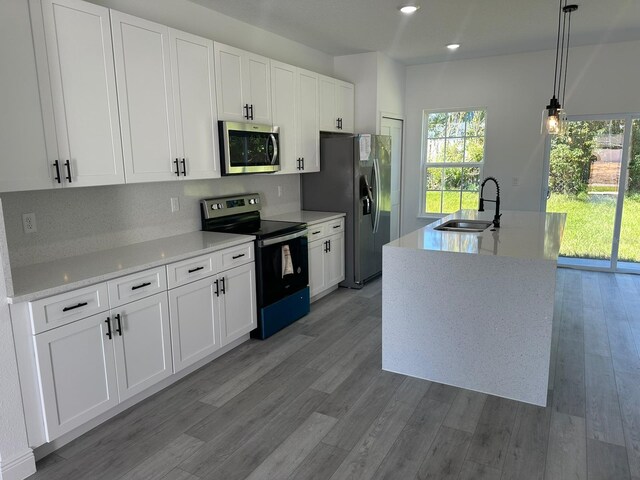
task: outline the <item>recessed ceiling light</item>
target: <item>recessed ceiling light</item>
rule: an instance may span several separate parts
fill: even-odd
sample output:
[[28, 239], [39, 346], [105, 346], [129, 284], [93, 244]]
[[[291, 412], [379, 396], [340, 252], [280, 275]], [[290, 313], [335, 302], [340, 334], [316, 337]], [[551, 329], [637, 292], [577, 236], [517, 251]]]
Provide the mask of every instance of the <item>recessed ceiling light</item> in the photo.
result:
[[403, 13], [409, 15], [414, 13], [421, 7], [414, 5], [406, 5], [399, 8], [399, 10]]
[[460, 44], [454, 43], [450, 44], [447, 44], [446, 46], [449, 50], [453, 51], [457, 50], [460, 46]]

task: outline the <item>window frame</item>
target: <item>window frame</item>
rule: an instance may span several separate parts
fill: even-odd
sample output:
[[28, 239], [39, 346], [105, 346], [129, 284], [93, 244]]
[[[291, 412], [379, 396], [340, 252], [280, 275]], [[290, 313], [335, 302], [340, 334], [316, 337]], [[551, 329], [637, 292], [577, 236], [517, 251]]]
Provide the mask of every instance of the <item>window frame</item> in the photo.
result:
[[[483, 172], [486, 159], [487, 137], [487, 128], [488, 108], [485, 106], [477, 106], [475, 107], [465, 107], [442, 109], [422, 109], [421, 146], [421, 159], [420, 164], [421, 172], [420, 197], [418, 218], [442, 218], [449, 215], [454, 212], [444, 213], [426, 212], [427, 178], [427, 167], [432, 168], [436, 167], [445, 168], [479, 168], [479, 183], [483, 177]], [[430, 114], [439, 113], [468, 112], [471, 111], [484, 111], [485, 119], [483, 151], [483, 162], [427, 162], [428, 136], [428, 118]], [[459, 138], [445, 136], [445, 146], [447, 138]], [[464, 192], [461, 186], [460, 193]]]

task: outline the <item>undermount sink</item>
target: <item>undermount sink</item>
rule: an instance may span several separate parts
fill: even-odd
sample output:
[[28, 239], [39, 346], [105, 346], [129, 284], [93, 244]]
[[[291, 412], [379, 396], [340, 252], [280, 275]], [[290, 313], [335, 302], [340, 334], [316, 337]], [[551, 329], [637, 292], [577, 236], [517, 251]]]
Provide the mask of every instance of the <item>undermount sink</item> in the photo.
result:
[[444, 231], [461, 232], [481, 232], [488, 228], [493, 223], [490, 221], [474, 220], [461, 220], [451, 220], [444, 223], [434, 228], [434, 230]]

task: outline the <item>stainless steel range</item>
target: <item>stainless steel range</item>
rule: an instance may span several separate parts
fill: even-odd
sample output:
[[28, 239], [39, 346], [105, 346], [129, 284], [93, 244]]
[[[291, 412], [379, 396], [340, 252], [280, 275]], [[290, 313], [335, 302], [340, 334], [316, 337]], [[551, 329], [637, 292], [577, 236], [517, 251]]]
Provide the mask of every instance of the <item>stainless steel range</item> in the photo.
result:
[[256, 236], [255, 246], [256, 262], [256, 279], [258, 314], [258, 328], [251, 333], [252, 337], [263, 339], [268, 337], [309, 313], [308, 260], [307, 224], [303, 223], [262, 220], [260, 216], [261, 199], [259, 194], [254, 193], [201, 200], [201, 208], [202, 230], [252, 235]]

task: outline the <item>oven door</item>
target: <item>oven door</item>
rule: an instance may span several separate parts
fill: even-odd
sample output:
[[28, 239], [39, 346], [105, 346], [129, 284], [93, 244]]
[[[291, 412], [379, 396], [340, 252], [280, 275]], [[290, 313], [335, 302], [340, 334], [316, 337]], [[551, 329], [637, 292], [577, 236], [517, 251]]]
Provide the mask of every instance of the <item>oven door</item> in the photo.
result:
[[[257, 299], [259, 308], [263, 308], [301, 290], [308, 286], [308, 248], [307, 229], [279, 237], [271, 238], [257, 242], [256, 257], [256, 266], [258, 273]], [[286, 261], [285, 246], [289, 248], [290, 264]]]
[[278, 148], [279, 136], [279, 128], [267, 125], [248, 124], [233, 122], [219, 122], [219, 127], [221, 146], [221, 163], [223, 175], [277, 172], [280, 168]]

